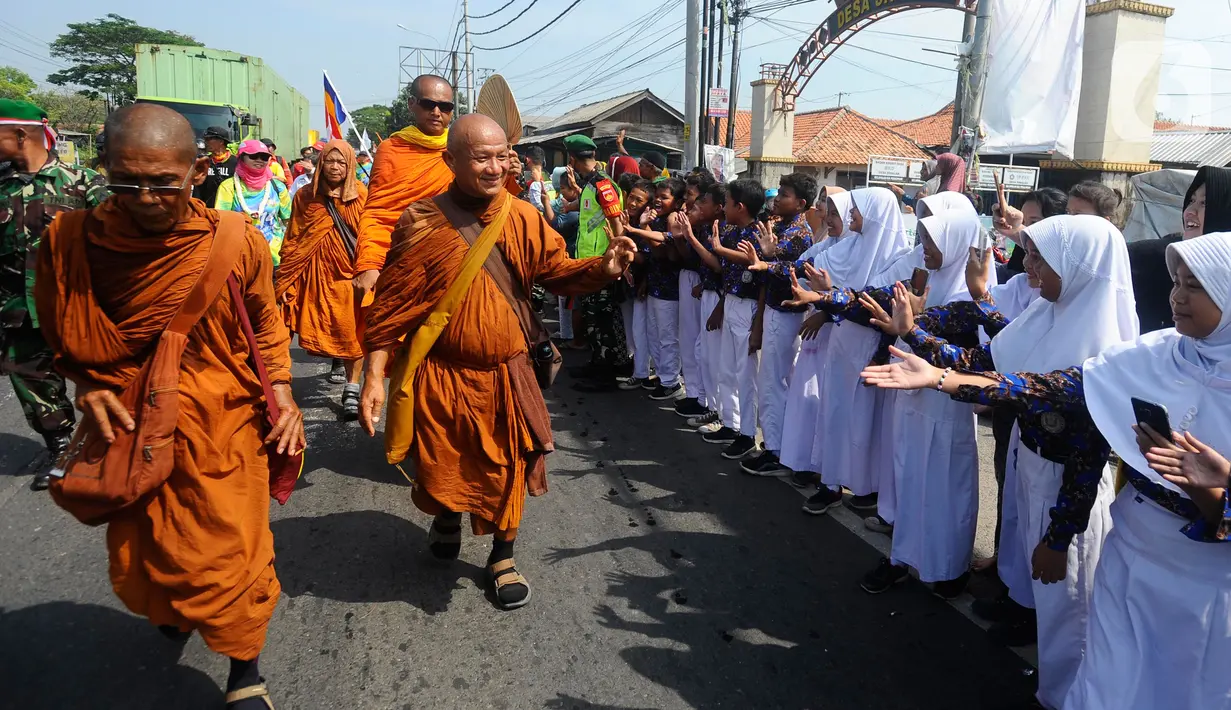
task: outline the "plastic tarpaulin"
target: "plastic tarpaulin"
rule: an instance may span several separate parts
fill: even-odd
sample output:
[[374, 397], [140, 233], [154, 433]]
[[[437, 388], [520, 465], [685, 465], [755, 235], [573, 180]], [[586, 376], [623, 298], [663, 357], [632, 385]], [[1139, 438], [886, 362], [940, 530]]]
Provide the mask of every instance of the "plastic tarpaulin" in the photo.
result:
[[1086, 0], [982, 0], [991, 3], [992, 9], [988, 47], [988, 70], [981, 117], [986, 140], [979, 152], [989, 154], [1052, 152], [1072, 158], [1075, 139], [1080, 91]]
[[1131, 242], [1158, 238], [1182, 231], [1183, 199], [1196, 173], [1192, 170], [1165, 169], [1139, 174], [1131, 177], [1133, 208], [1123, 231], [1126, 241]]

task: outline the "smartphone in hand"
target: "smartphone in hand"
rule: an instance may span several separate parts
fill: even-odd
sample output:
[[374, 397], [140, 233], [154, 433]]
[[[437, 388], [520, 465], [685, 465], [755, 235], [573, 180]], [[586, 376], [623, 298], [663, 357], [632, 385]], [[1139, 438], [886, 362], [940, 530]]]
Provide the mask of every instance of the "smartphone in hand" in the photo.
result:
[[910, 282], [910, 288], [913, 294], [917, 296], [922, 296], [927, 285], [929, 276], [929, 272], [926, 269], [917, 267], [913, 270]]
[[1162, 436], [1170, 439], [1172, 432], [1168, 412], [1165, 406], [1133, 397], [1130, 401], [1133, 408], [1136, 421], [1140, 425], [1145, 424]]

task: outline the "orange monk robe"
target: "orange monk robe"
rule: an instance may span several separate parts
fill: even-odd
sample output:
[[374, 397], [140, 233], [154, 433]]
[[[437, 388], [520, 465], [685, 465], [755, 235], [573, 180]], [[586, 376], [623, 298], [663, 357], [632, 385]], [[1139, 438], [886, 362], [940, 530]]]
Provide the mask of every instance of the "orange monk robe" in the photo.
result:
[[299, 191], [294, 198], [291, 217], [281, 251], [281, 262], [276, 275], [275, 294], [286, 324], [298, 336], [300, 346], [311, 355], [349, 360], [361, 359], [363, 354], [356, 332], [355, 294], [351, 281], [354, 275], [352, 258], [325, 202], [331, 200], [352, 235], [357, 235], [367, 191], [355, 178], [355, 155], [350, 145], [343, 140], [333, 140], [325, 148], [319, 161], [338, 151], [347, 161], [345, 182], [331, 192], [323, 181], [323, 169], [317, 170], [312, 184]]
[[[393, 230], [406, 209], [415, 202], [442, 194], [454, 178], [443, 158], [447, 135], [436, 137], [425, 136], [412, 127], [398, 132], [380, 144], [374, 162], [358, 237], [358, 252], [354, 269], [356, 273], [384, 268]], [[520, 188], [511, 174], [505, 188], [513, 194], [519, 194]]]
[[[108, 523], [107, 539], [113, 588], [126, 607], [158, 624], [198, 631], [209, 648], [228, 657], [249, 660], [259, 655], [281, 589], [273, 569], [273, 537], [269, 527], [269, 473], [262, 431], [263, 398], [261, 385], [247, 362], [250, 352], [226, 288], [190, 333], [182, 365], [174, 468], [167, 482], [146, 501]], [[36, 301], [40, 316], [48, 319], [41, 330], [54, 352], [56, 368], [80, 385], [121, 389], [134, 379], [155, 338], [165, 329], [204, 267], [219, 214], [193, 199], [188, 216], [167, 235], [141, 235], [129, 218], [109, 201], [93, 210], [100, 223], [85, 235], [58, 232], [59, 219], [51, 225], [40, 245], [36, 274]], [[260, 350], [274, 383], [290, 383], [289, 335], [275, 306], [272, 282], [273, 267], [267, 244], [258, 229], [248, 226], [241, 255], [231, 272], [239, 278]]]
[[[514, 530], [519, 526], [527, 488], [527, 464], [541, 459], [534, 452], [550, 450], [550, 424], [546, 423], [546, 448], [534, 437], [524, 406], [512, 395], [517, 368], [509, 363], [525, 356], [527, 345], [516, 315], [490, 276], [483, 269], [415, 375], [414, 441], [410, 450], [418, 484], [411, 495], [417, 507], [433, 516], [445, 510], [470, 513], [475, 534]], [[401, 337], [408, 336], [426, 319], [459, 271], [469, 246], [430, 199], [414, 204], [399, 223], [389, 261], [377, 285], [375, 299], [366, 316], [365, 350], [393, 347]], [[481, 223], [485, 225], [496, 215], [503, 200], [514, 200], [498, 244], [527, 294], [535, 282], [562, 296], [594, 292], [612, 280], [601, 271], [601, 257], [570, 260], [563, 240], [530, 204], [502, 192], [488, 205], [474, 207]], [[548, 420], [540, 391], [534, 386], [535, 408]], [[456, 200], [464, 208], [475, 201], [462, 195]]]

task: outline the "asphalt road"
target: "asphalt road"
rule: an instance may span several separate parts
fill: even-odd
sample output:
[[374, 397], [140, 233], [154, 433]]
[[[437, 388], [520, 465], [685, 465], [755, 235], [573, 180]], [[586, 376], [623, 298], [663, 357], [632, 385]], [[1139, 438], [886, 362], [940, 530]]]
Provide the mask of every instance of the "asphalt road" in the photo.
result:
[[[337, 387], [325, 383], [325, 365], [296, 351], [296, 394], [309, 416], [310, 458], [300, 488], [284, 508], [273, 504], [272, 523], [283, 595], [260, 663], [278, 708], [540, 708], [612, 710], [698, 708], [939, 710], [1023, 707], [1033, 691], [1032, 667], [1022, 658], [989, 642], [982, 628], [914, 581], [873, 598], [856, 583], [876, 563], [884, 537], [855, 534], [856, 516], [805, 517], [800, 493], [782, 482], [746, 476], [658, 404], [636, 394], [584, 395], [573, 392], [563, 376], [550, 396], [558, 449], [549, 461], [551, 493], [528, 503], [516, 559], [535, 590], [530, 606], [510, 613], [496, 610], [487, 596], [483, 568], [489, 542], [465, 537], [461, 561], [445, 565], [429, 560], [424, 541], [429, 519], [414, 509], [403, 477], [384, 463], [382, 448], [353, 425], [336, 422]], [[221, 708], [227, 664], [195, 638], [179, 646], [122, 608], [109, 589], [103, 530], [83, 527], [27, 486], [30, 465], [42, 447], [25, 425], [7, 384], [0, 387], [0, 708]], [[990, 549], [991, 517], [984, 516], [978, 548]]]

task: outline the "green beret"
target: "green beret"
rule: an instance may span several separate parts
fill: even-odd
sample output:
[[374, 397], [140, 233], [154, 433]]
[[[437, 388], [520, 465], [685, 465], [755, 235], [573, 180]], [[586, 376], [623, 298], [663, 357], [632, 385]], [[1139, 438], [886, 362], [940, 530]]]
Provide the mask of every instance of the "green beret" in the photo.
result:
[[0, 122], [41, 122], [48, 118], [47, 113], [31, 102], [8, 99], [0, 99]]
[[587, 136], [579, 134], [575, 134], [565, 138], [563, 142], [567, 151], [573, 153], [591, 151], [596, 151], [597, 147], [593, 140]]

